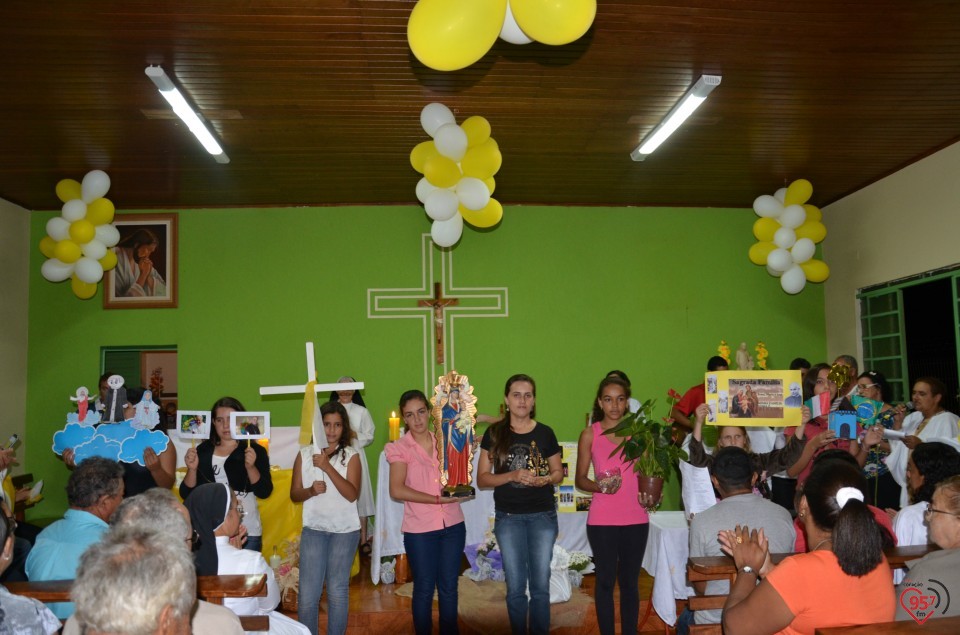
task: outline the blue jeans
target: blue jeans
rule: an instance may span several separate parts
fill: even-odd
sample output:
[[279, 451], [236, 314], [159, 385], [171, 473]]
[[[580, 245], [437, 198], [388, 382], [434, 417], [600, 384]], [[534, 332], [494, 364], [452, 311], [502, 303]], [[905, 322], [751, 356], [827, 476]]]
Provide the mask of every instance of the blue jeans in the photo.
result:
[[327, 586], [328, 612], [327, 633], [331, 635], [341, 635], [346, 631], [348, 616], [350, 571], [359, 542], [359, 530], [347, 533], [330, 533], [304, 527], [301, 535], [300, 552], [300, 568], [298, 607], [298, 620], [308, 628], [314, 635], [318, 634], [318, 614], [321, 595], [325, 580]]
[[440, 635], [456, 635], [458, 631], [458, 580], [466, 536], [465, 523], [461, 522], [450, 527], [423, 533], [404, 533], [404, 544], [413, 578], [412, 613], [416, 635], [430, 635], [432, 631], [432, 609], [434, 589], [438, 591]]
[[[555, 541], [558, 534], [558, 523], [556, 511], [521, 514], [513, 514], [497, 511], [494, 530], [501, 552], [507, 587], [507, 607], [512, 633], [519, 634], [547, 635], [550, 629], [550, 566]], [[528, 584], [530, 597], [528, 601], [527, 592]]]
[[262, 550], [262, 535], [260, 536], [248, 536], [243, 548], [249, 550], [261, 552]]

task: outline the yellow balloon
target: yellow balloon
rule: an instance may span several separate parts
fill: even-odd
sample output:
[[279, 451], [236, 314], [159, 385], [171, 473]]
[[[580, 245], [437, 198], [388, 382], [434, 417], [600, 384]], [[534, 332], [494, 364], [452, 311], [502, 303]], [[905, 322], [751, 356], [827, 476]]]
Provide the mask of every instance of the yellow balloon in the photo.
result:
[[779, 222], [775, 219], [767, 217], [761, 217], [756, 220], [753, 226], [753, 234], [760, 242], [771, 242], [775, 233], [781, 226]]
[[70, 226], [69, 231], [70, 236], [73, 241], [79, 244], [85, 244], [91, 241], [95, 236], [95, 228], [94, 224], [84, 218], [73, 222]]
[[54, 250], [54, 257], [65, 263], [74, 263], [82, 257], [81, 247], [71, 240], [63, 240], [56, 243]]
[[407, 35], [409, 46], [420, 62], [433, 69], [443, 71], [459, 70], [476, 62], [485, 55], [496, 41], [503, 26], [507, 0], [420, 0], [413, 8], [407, 26]]
[[71, 287], [75, 295], [80, 299], [86, 300], [92, 298], [96, 293], [98, 285], [95, 283], [87, 283], [79, 279], [76, 274], [73, 274], [71, 278]]
[[495, 179], [492, 176], [486, 179], [482, 179], [489, 191], [490, 195], [494, 193], [496, 185]]
[[491, 138], [477, 146], [469, 149], [461, 161], [461, 168], [465, 176], [470, 176], [483, 180], [492, 176], [498, 172], [502, 164], [502, 156], [495, 141]]
[[775, 244], [771, 242], [764, 241], [753, 244], [750, 248], [748, 254], [749, 259], [756, 265], [765, 265], [770, 252], [777, 248]]
[[452, 187], [458, 183], [462, 175], [460, 169], [455, 162], [448, 158], [443, 156], [438, 154], [427, 159], [424, 166], [424, 175], [431, 184], [437, 187], [444, 188]]
[[819, 283], [823, 282], [829, 277], [830, 273], [828, 265], [821, 260], [816, 259], [812, 259], [800, 264], [800, 266], [804, 272], [809, 282]]
[[804, 204], [803, 206], [806, 212], [806, 222], [818, 222], [822, 221], [822, 211], [817, 207], [813, 205], [808, 204]]
[[413, 168], [419, 173], [423, 174], [426, 161], [431, 157], [439, 154], [433, 140], [429, 140], [420, 143], [412, 149], [410, 156], [410, 161]]
[[102, 258], [99, 261], [104, 271], [108, 271], [116, 267], [117, 263], [117, 258], [116, 254], [113, 249], [108, 249], [106, 255]]
[[461, 128], [467, 136], [468, 148], [474, 147], [486, 141], [490, 137], [491, 131], [491, 127], [488, 121], [482, 116], [472, 116], [467, 119], [461, 124]]
[[115, 212], [115, 206], [109, 199], [103, 198], [99, 198], [88, 204], [87, 209], [86, 219], [96, 226], [106, 224], [112, 222]]
[[827, 236], [827, 230], [824, 224], [818, 221], [809, 221], [809, 220], [795, 230], [797, 238], [809, 238], [815, 243], [821, 242]]
[[63, 179], [57, 183], [55, 189], [57, 197], [64, 203], [74, 199], [80, 199], [82, 195], [82, 188], [80, 183], [73, 179]]
[[55, 258], [55, 249], [57, 242], [49, 236], [45, 236], [39, 243], [39, 249], [44, 256], [48, 258]]
[[459, 211], [465, 221], [471, 225], [478, 228], [488, 228], [493, 226], [501, 221], [503, 214], [503, 209], [501, 204], [496, 200], [491, 198], [487, 205], [483, 209], [476, 211], [472, 211], [460, 205]]
[[785, 207], [795, 204], [803, 204], [807, 202], [811, 196], [813, 191], [812, 185], [807, 179], [797, 179], [788, 186], [783, 203]]
[[518, 26], [529, 37], [539, 42], [550, 45], [564, 45], [579, 39], [591, 26], [595, 18], [597, 6], [596, 0], [510, 0], [510, 8]]

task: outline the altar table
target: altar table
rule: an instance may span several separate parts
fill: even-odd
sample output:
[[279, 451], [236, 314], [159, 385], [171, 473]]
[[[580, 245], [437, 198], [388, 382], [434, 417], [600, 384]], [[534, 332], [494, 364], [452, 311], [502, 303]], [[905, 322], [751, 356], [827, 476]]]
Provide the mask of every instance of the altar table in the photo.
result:
[[651, 599], [654, 609], [662, 620], [670, 626], [674, 626], [677, 620], [676, 599], [686, 599], [696, 592], [687, 584], [686, 575], [687, 562], [689, 554], [689, 527], [683, 511], [662, 511], [651, 514], [648, 538], [642, 563], [642, 568], [654, 577]]

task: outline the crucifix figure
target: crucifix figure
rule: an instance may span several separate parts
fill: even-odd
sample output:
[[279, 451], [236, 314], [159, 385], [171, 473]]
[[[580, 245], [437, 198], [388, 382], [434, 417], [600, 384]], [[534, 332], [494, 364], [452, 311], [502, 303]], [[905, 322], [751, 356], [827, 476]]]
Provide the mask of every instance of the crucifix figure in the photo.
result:
[[455, 306], [459, 304], [459, 298], [442, 298], [442, 286], [440, 282], [434, 282], [434, 295], [432, 299], [418, 301], [418, 306], [433, 308], [436, 345], [436, 364], [444, 364], [444, 337], [443, 333], [444, 325], [444, 308], [448, 306]]

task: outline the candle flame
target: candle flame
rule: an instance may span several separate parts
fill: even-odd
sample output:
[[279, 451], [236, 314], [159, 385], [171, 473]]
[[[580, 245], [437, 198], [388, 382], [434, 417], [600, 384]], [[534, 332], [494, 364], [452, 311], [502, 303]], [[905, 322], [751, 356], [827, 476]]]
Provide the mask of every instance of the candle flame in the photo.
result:
[[391, 411], [391, 418], [396, 418], [396, 414], [395, 411]]

